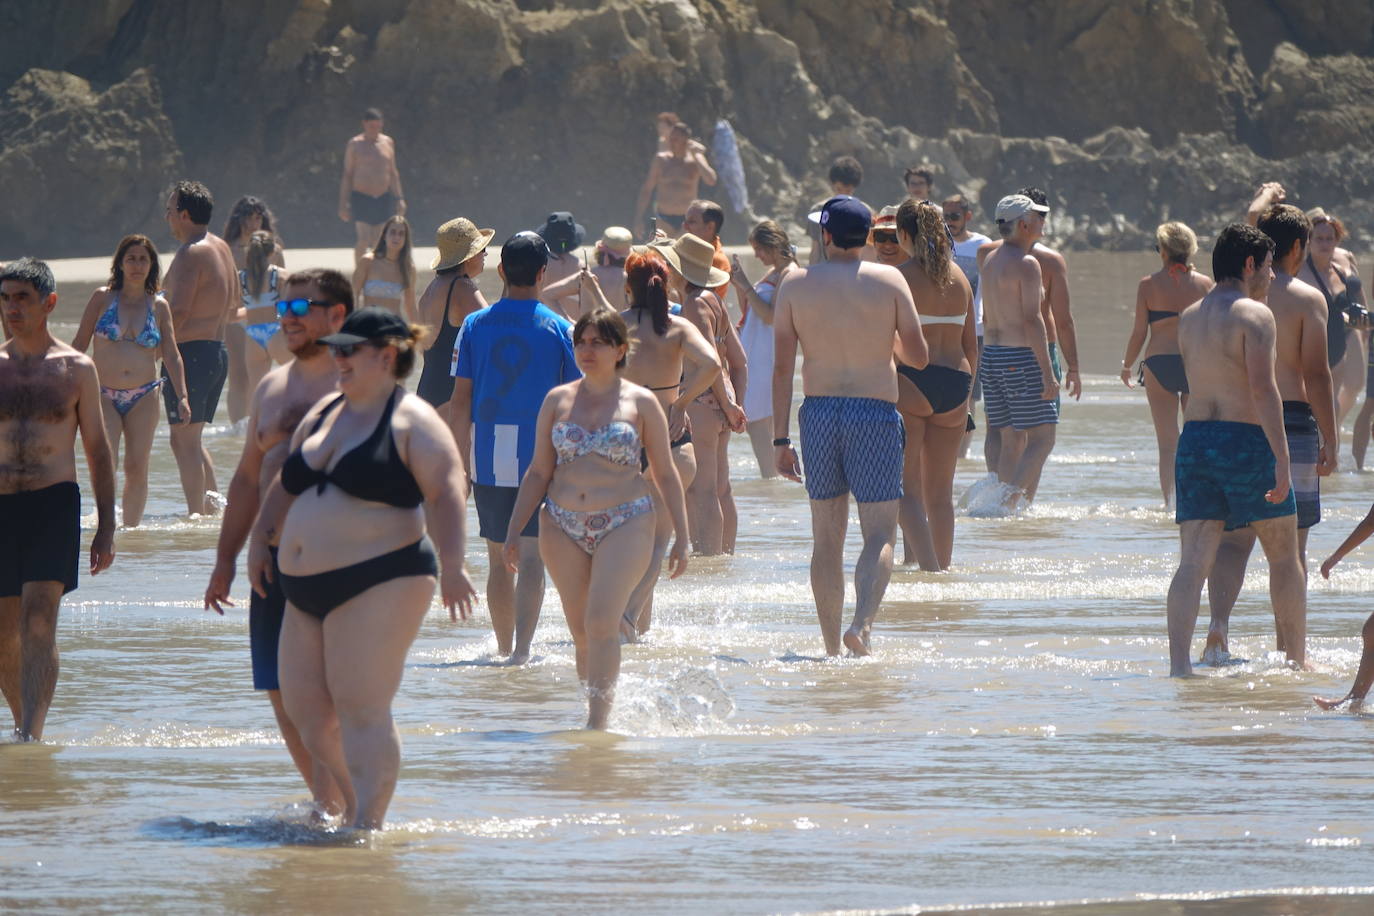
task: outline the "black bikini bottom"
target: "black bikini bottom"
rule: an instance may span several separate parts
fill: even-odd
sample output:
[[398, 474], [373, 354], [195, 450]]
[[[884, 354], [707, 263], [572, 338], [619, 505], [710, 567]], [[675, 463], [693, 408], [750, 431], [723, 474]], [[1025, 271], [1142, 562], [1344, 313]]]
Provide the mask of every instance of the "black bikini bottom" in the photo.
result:
[[279, 573], [281, 588], [289, 602], [302, 611], [322, 620], [334, 609], [372, 587], [394, 579], [412, 576], [438, 576], [437, 556], [429, 538], [425, 535], [419, 541], [391, 552], [347, 566], [312, 575], [295, 576]]
[[1180, 354], [1159, 354], [1146, 358], [1143, 362], [1143, 366], [1147, 367], [1162, 387], [1173, 394], [1189, 394], [1189, 388], [1182, 358]]
[[924, 369], [916, 369], [909, 366], [898, 364], [897, 369], [898, 373], [910, 380], [926, 398], [935, 414], [941, 414], [962, 406], [967, 400], [971, 391], [972, 377], [970, 373], [938, 365], [929, 365]]

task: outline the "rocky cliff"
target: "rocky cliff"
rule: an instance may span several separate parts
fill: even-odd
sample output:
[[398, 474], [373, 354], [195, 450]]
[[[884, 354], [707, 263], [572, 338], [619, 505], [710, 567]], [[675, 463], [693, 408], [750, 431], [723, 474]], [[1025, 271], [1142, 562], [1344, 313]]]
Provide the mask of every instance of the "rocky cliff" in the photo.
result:
[[[1366, 246], [1374, 237], [1374, 10], [1366, 0], [961, 0], [458, 0], [12, 0], [0, 9], [0, 23], [15, 40], [0, 65], [0, 181], [9, 203], [0, 219], [0, 252], [54, 256], [105, 251], [126, 231], [147, 230], [160, 239], [161, 194], [181, 174], [206, 180], [221, 202], [216, 225], [236, 196], [253, 192], [272, 203], [290, 246], [348, 244], [352, 231], [333, 216], [342, 150], [364, 106], [381, 106], [398, 147], [413, 221], [423, 240], [441, 220], [462, 213], [505, 233], [537, 222], [551, 209], [572, 209], [589, 227], [628, 222], [653, 146], [652, 115], [674, 109], [706, 135], [718, 118], [729, 119], [739, 138], [754, 213], [792, 221], [825, 192], [824, 173], [834, 155], [856, 154], [868, 171], [860, 194], [874, 204], [898, 199], [902, 168], [921, 161], [939, 167], [939, 193], [962, 189], [976, 200], [985, 224], [998, 197], [1027, 183], [1047, 187], [1055, 207], [1054, 235], [1066, 246], [1140, 247], [1163, 218], [1184, 218], [1206, 235], [1236, 215], [1259, 180], [1282, 180], [1301, 203], [1338, 211]], [[752, 214], [740, 214], [726, 232], [738, 239]]]

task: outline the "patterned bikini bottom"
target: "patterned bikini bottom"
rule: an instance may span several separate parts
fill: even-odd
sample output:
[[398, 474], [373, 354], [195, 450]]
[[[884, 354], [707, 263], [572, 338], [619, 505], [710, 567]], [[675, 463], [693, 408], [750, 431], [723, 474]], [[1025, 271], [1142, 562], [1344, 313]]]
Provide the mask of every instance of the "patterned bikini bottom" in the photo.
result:
[[121, 417], [126, 416], [145, 395], [159, 388], [164, 380], [160, 378], [143, 385], [127, 389], [121, 389], [101, 386], [101, 395], [111, 402]]
[[592, 556], [602, 540], [612, 531], [636, 517], [653, 510], [652, 497], [645, 496], [610, 508], [588, 511], [569, 510], [559, 506], [550, 499], [546, 500], [545, 507], [551, 518], [564, 533], [588, 554]]

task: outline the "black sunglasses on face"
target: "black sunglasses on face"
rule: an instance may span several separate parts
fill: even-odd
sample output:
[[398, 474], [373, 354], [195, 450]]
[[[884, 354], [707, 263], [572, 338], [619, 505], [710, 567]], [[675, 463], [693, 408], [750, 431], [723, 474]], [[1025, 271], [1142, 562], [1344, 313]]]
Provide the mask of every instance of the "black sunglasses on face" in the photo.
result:
[[896, 231], [887, 231], [875, 230], [872, 235], [874, 244], [898, 244], [898, 237]]
[[943, 214], [944, 221], [948, 222], [957, 221], [963, 219], [964, 214], [957, 212], [947, 212]]
[[332, 303], [304, 298], [298, 298], [290, 300], [281, 300], [276, 303], [276, 310], [279, 318], [284, 318], [289, 313], [299, 317], [304, 317], [311, 306], [325, 308], [329, 307]]
[[371, 342], [357, 342], [359, 343], [339, 344], [330, 344], [329, 347], [331, 354], [336, 357], [347, 358], [351, 358], [361, 347], [371, 345]]

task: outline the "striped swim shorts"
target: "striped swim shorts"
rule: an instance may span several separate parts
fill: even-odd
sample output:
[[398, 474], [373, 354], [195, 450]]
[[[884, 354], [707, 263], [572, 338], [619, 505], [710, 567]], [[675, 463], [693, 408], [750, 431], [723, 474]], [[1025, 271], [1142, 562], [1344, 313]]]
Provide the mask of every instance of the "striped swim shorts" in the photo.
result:
[[1319, 460], [1320, 438], [1315, 418], [1308, 403], [1303, 401], [1283, 401], [1283, 413], [1286, 439], [1289, 453], [1292, 490], [1296, 503], [1297, 525], [1298, 529], [1307, 529], [1318, 523], [1321, 518], [1319, 479], [1317, 471]]
[[1040, 367], [1031, 348], [985, 345], [980, 364], [979, 374], [983, 382], [985, 410], [989, 428], [1003, 428], [1009, 426], [1021, 430], [1045, 424], [1058, 423], [1058, 406], [1056, 400], [1044, 400], [1041, 396], [1044, 390]]

